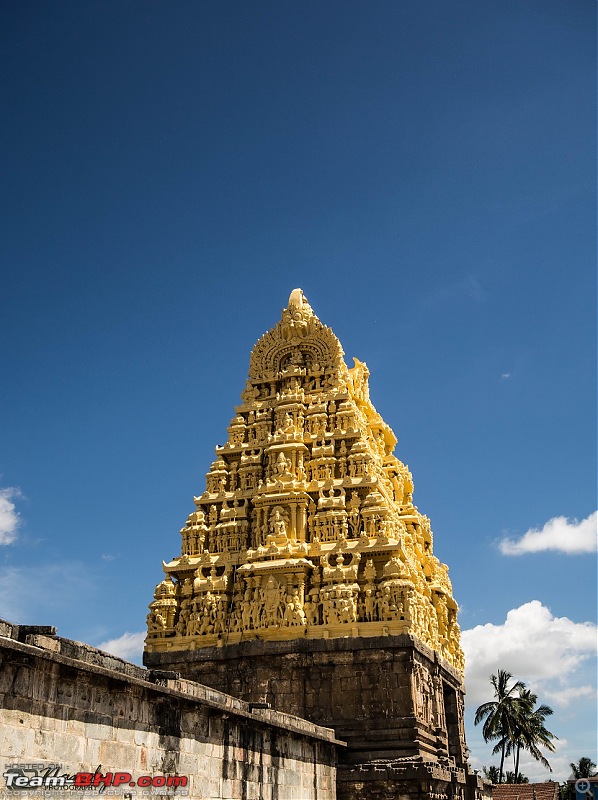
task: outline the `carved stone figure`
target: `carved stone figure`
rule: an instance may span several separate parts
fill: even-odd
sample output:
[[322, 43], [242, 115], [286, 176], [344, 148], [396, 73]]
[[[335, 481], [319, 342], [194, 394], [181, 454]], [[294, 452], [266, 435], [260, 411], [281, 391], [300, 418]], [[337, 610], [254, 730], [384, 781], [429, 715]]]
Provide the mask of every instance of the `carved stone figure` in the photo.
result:
[[275, 509], [271, 520], [270, 525], [272, 533], [275, 537], [286, 537], [286, 525], [284, 519], [283, 519], [279, 510]]

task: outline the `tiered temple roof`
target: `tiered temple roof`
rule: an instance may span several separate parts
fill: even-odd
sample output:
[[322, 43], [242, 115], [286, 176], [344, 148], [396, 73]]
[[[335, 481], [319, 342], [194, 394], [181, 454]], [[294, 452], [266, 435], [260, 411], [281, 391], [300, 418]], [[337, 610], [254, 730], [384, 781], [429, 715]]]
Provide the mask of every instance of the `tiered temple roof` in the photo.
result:
[[346, 367], [339, 339], [315, 315], [300, 289], [294, 289], [278, 323], [258, 341], [250, 356], [249, 378], [228, 429], [227, 444], [217, 448], [204, 490], [182, 529], [182, 555], [163, 565], [167, 577], [157, 587], [148, 618], [147, 652], [190, 650], [258, 638], [268, 640], [413, 634], [462, 673], [463, 667], [457, 612], [447, 568], [433, 554], [433, 538], [429, 520], [412, 504], [413, 482], [409, 468], [392, 453], [398, 440], [370, 402], [367, 365], [355, 359], [353, 368]]

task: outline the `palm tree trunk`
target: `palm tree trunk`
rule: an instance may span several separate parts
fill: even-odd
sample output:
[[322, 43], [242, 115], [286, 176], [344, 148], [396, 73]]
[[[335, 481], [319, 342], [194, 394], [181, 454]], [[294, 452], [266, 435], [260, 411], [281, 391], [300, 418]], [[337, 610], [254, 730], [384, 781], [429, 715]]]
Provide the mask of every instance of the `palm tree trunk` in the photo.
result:
[[500, 766], [499, 783], [502, 783], [503, 776], [503, 772], [505, 753], [505, 746], [506, 744], [503, 738]]
[[515, 776], [515, 782], [517, 783], [519, 782], [518, 777], [519, 779], [519, 765], [520, 749], [520, 745], [518, 742], [516, 749], [516, 755]]

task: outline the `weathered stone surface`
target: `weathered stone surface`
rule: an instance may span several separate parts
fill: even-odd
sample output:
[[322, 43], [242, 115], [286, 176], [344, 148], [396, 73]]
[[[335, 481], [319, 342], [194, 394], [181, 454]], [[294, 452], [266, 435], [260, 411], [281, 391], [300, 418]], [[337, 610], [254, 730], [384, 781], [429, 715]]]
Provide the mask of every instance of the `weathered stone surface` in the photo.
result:
[[467, 762], [462, 721], [462, 689], [460, 677], [435, 654], [408, 635], [393, 637], [283, 642], [249, 642], [224, 648], [204, 648], [192, 652], [146, 653], [145, 660], [151, 666], [171, 667], [202, 683], [235, 695], [248, 702], [269, 702], [272, 707], [332, 728], [349, 745], [343, 759], [357, 763], [374, 759], [425, 757], [432, 760], [447, 759], [460, 767]]
[[145, 653], [145, 662], [153, 668], [173, 669], [215, 689], [233, 694], [248, 702], [268, 702], [273, 707], [333, 729], [348, 746], [338, 755], [337, 792], [339, 800], [360, 800], [417, 797], [480, 797], [483, 783], [469, 770], [463, 727], [463, 691], [460, 675], [436, 653], [411, 636], [405, 634], [393, 637], [258, 642], [254, 640], [226, 647], [206, 648], [188, 652]]
[[[102, 772], [128, 772], [134, 775], [187, 775], [189, 795], [193, 800], [249, 800], [335, 800], [336, 747], [343, 747], [332, 731], [274, 710], [260, 709], [250, 711], [247, 703], [190, 680], [161, 677], [88, 646], [56, 639], [60, 647], [49, 650], [39, 646], [46, 637], [39, 634], [37, 646], [0, 635], [0, 764], [21, 762], [60, 763], [64, 772], [94, 771], [100, 764]], [[18, 636], [17, 626], [4, 625], [2, 631]]]

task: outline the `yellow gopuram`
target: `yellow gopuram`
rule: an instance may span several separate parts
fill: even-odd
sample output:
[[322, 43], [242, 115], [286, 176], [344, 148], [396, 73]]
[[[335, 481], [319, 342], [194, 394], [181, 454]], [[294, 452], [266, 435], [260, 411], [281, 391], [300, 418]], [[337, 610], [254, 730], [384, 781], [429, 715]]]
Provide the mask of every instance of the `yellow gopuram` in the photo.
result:
[[300, 289], [294, 289], [278, 323], [257, 342], [250, 356], [249, 377], [223, 447], [216, 447], [216, 457], [206, 477], [206, 491], [194, 500], [196, 508], [182, 529], [182, 555], [163, 565], [167, 578], [157, 586], [148, 617], [146, 651], [157, 653], [228, 645], [255, 638], [263, 640], [381, 636], [408, 633], [417, 637], [462, 674], [463, 662], [457, 614], [447, 567], [434, 556], [430, 521], [412, 504], [413, 482], [409, 468], [393, 454], [397, 439], [370, 402], [367, 365], [355, 359], [353, 369], [346, 366], [339, 340], [314, 313]]

